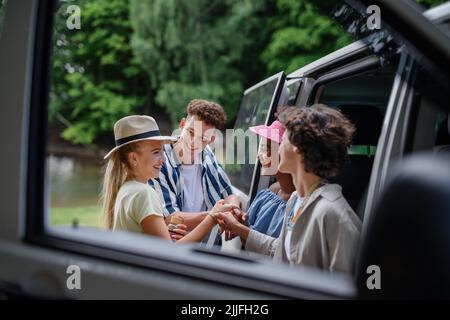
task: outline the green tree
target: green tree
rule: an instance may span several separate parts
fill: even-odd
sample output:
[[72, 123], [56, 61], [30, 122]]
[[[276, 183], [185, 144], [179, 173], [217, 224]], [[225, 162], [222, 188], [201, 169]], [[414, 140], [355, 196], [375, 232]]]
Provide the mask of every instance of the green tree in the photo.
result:
[[444, 3], [448, 0], [416, 0], [416, 2], [423, 5], [427, 8], [435, 7], [436, 6]]
[[315, 7], [313, 1], [301, 0], [277, 0], [277, 11], [274, 16], [273, 20], [274, 30], [270, 42], [267, 46], [262, 54], [262, 59], [267, 65], [269, 72], [273, 73], [283, 69], [287, 72], [291, 72], [329, 53], [350, 43], [351, 39], [341, 28], [338, 24], [329, 17], [319, 13]]
[[[272, 22], [273, 26], [273, 33], [269, 43], [262, 53], [262, 60], [265, 62], [270, 73], [276, 72], [280, 70], [291, 72], [336, 50], [352, 42], [351, 37], [330, 17], [320, 13], [315, 6], [315, 1], [309, 0], [276, 0], [277, 8]], [[447, 0], [415, 0], [419, 3], [428, 8], [444, 3]]]
[[243, 88], [265, 75], [265, 68], [259, 59], [260, 51], [268, 38], [267, 25], [270, 1], [252, 0], [192, 0], [188, 1], [166, 0], [154, 0], [148, 1], [132, 0], [130, 8], [134, 32], [132, 46], [136, 56], [146, 69], [157, 104], [163, 107], [169, 112], [174, 126], [184, 114], [187, 104], [193, 98], [213, 99], [223, 105], [229, 117], [232, 118], [236, 113]]
[[50, 104], [50, 120], [54, 122], [59, 118], [66, 126], [62, 134], [64, 138], [74, 143], [92, 144], [95, 138], [105, 132], [111, 132], [113, 125], [119, 118], [136, 112], [145, 104], [147, 92], [147, 77], [137, 60], [133, 55], [129, 44], [132, 31], [129, 16], [129, 5], [128, 0], [99, 0], [91, 1], [84, 0], [75, 2], [81, 9], [81, 29], [69, 30], [66, 24], [69, 15], [67, 9], [71, 2], [63, 3], [56, 13], [52, 77], [52, 86]]

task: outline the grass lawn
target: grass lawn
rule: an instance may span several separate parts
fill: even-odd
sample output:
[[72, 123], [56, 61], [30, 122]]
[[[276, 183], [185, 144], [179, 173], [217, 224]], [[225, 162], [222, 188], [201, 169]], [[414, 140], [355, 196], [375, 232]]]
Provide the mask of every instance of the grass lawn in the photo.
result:
[[101, 206], [93, 206], [67, 207], [52, 207], [50, 213], [50, 221], [51, 225], [55, 226], [60, 225], [71, 225], [74, 220], [78, 220], [79, 225], [102, 228], [101, 217]]

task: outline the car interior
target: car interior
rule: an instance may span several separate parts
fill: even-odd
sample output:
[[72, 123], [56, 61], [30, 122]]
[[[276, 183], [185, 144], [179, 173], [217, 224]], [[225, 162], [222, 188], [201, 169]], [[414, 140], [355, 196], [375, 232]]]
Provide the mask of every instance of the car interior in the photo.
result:
[[338, 176], [328, 179], [332, 182], [341, 185], [343, 189], [343, 194], [355, 212], [363, 219], [365, 199], [377, 146], [395, 74], [395, 69], [392, 65], [382, 68], [324, 84], [318, 89], [315, 99], [315, 103], [322, 103], [341, 110], [356, 126], [356, 132], [353, 140], [353, 144], [348, 153], [349, 161]]

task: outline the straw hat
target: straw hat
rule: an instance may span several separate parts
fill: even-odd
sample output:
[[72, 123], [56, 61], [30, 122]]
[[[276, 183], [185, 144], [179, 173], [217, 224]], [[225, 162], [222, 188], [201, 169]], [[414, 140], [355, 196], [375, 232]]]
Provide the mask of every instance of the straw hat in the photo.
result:
[[169, 143], [174, 142], [178, 139], [170, 136], [161, 136], [157, 123], [152, 117], [144, 115], [131, 115], [123, 118], [117, 121], [114, 126], [114, 134], [116, 147], [109, 151], [104, 158], [105, 159], [109, 157], [114, 152], [123, 146], [134, 142], [146, 140], [156, 140], [161, 141], [164, 143]]

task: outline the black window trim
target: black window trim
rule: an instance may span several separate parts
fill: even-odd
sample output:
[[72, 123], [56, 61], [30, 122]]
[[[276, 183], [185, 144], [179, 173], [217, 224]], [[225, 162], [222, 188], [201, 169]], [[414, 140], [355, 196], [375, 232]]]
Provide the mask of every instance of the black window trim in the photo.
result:
[[[287, 84], [288, 86], [298, 82], [299, 84], [299, 85], [296, 91], [292, 106], [296, 106], [300, 94], [301, 88], [302, 90], [304, 79], [306, 78], [302, 77], [291, 77], [287, 76], [286, 78]], [[290, 83], [288, 82], [293, 81]]]
[[31, 93], [29, 119], [28, 154], [28, 166], [27, 170], [28, 174], [27, 180], [25, 240], [31, 242], [41, 236], [44, 232], [44, 225], [45, 191], [44, 189], [48, 132], [48, 107], [49, 95], [42, 92], [49, 93], [50, 87], [50, 80], [51, 46], [53, 35], [53, 16], [56, 9], [56, 0], [50, 1], [40, 1], [37, 7], [37, 12], [33, 55]]
[[[26, 213], [25, 230], [23, 241], [31, 245], [41, 246], [46, 248], [124, 264], [144, 268], [148, 270], [158, 270], [168, 273], [172, 273], [200, 280], [213, 282], [239, 288], [271, 295], [282, 298], [303, 298], [307, 297], [338, 298], [351, 298], [355, 296], [355, 289], [354, 278], [342, 277], [335, 275], [319, 275], [331, 283], [329, 288], [303, 287], [298, 285], [299, 281], [291, 285], [269, 278], [256, 277], [245, 278], [239, 273], [230, 274], [225, 278], [222, 269], [221, 273], [203, 266], [182, 264], [182, 262], [164, 261], [157, 257], [151, 257], [147, 255], [136, 256], [135, 252], [129, 251], [122, 252], [107, 246], [101, 246], [91, 243], [84, 243], [68, 236], [61, 236], [47, 228], [45, 222], [45, 176], [48, 129], [48, 108], [50, 84], [50, 73], [53, 32], [53, 20], [57, 5], [57, 0], [38, 2], [37, 13], [33, 53], [31, 93], [30, 105], [27, 166], [28, 174], [26, 185]], [[213, 254], [222, 259], [228, 256], [220, 251]], [[186, 267], [194, 268], [196, 273], [186, 274]], [[270, 268], [286, 268], [288, 266], [279, 266], [274, 265]], [[233, 258], [246, 263], [245, 259]], [[207, 274], [215, 274], [215, 277], [208, 277]]]
[[314, 80], [312, 87], [309, 93], [308, 92], [307, 107], [313, 104], [316, 98], [317, 93], [320, 87], [328, 83], [340, 80], [349, 77], [358, 75], [368, 71], [377, 69], [381, 67], [381, 63], [379, 58], [375, 55], [370, 55], [359, 59], [351, 61], [347, 64], [336, 69], [331, 70], [328, 72], [323, 74], [318, 78]]

